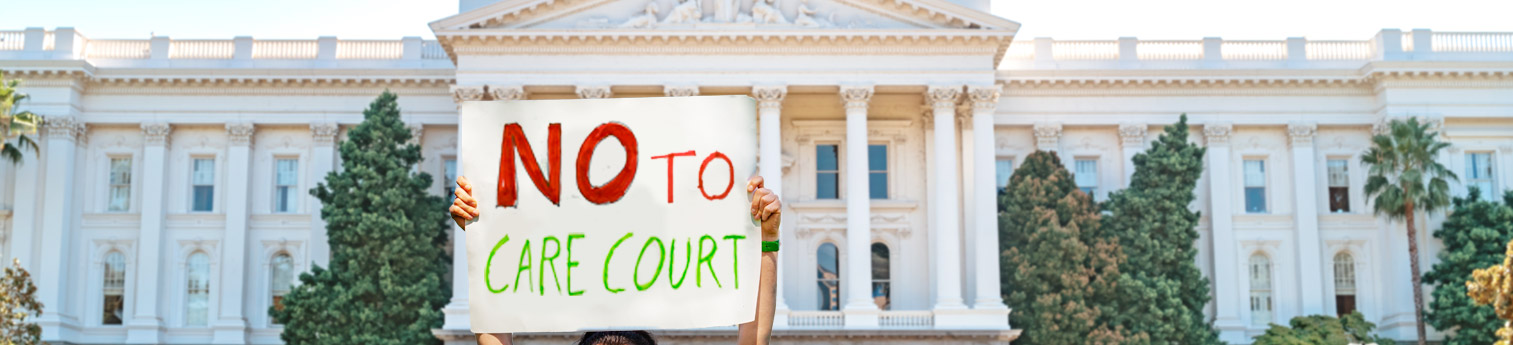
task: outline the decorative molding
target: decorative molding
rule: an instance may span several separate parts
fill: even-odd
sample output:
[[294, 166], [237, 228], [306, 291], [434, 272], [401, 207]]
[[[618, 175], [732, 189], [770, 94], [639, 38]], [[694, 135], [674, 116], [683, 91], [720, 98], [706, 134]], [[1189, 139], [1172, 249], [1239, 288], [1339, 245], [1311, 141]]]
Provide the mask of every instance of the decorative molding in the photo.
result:
[[333, 122], [314, 122], [310, 124], [310, 128], [314, 143], [319, 144], [333, 144], [336, 136], [339, 130], [339, 126]]
[[510, 85], [506, 86], [498, 85], [488, 85], [487, 88], [489, 94], [493, 100], [506, 101], [525, 100], [528, 96], [522, 85]]
[[583, 99], [601, 99], [610, 98], [613, 96], [613, 92], [609, 86], [601, 86], [577, 86], [575, 91], [578, 96]]
[[1002, 91], [1002, 87], [995, 85], [993, 86], [969, 86], [967, 89], [968, 98], [973, 108], [974, 112], [982, 112], [990, 115], [996, 110]]
[[140, 126], [145, 138], [146, 145], [151, 146], [167, 146], [172, 127], [167, 122], [143, 122]]
[[1148, 125], [1141, 123], [1124, 123], [1119, 125], [1119, 136], [1124, 144], [1127, 145], [1137, 147], [1143, 147], [1147, 139], [1148, 131]]
[[71, 116], [50, 116], [44, 118], [42, 126], [42, 131], [47, 138], [62, 138], [69, 141], [76, 141], [81, 138], [88, 128], [84, 123]]
[[471, 86], [455, 85], [450, 88], [453, 97], [453, 101], [459, 105], [463, 102], [468, 101], [478, 101], [483, 100], [485, 92], [484, 86]]
[[752, 91], [753, 97], [759, 100], [759, 109], [780, 109], [783, 101], [786, 96], [787, 90], [787, 86], [755, 86]]
[[962, 87], [958, 86], [929, 86], [925, 94], [927, 102], [938, 111], [943, 109], [948, 110], [953, 110], [962, 92]]
[[665, 86], [663, 91], [665, 96], [670, 97], [691, 97], [700, 95], [699, 87], [694, 85], [683, 85], [681, 86]]
[[228, 135], [228, 143], [232, 146], [250, 146], [251, 144], [253, 135], [255, 131], [255, 127], [252, 123], [246, 122], [233, 122], [224, 124]]
[[1229, 145], [1233, 129], [1233, 124], [1225, 122], [1223, 123], [1213, 123], [1204, 125], [1203, 132], [1209, 146], [1218, 145]]
[[1288, 124], [1287, 129], [1288, 134], [1294, 144], [1312, 144], [1317, 130], [1317, 124], [1313, 122], [1293, 122]]
[[642, 32], [627, 32], [623, 30], [575, 30], [556, 32], [492, 32], [485, 34], [457, 33], [437, 33], [456, 55], [529, 55], [552, 54], [572, 55], [581, 54], [608, 55], [665, 55], [670, 54], [787, 56], [796, 55], [833, 55], [844, 56], [867, 55], [947, 56], [976, 55], [1002, 57], [1012, 36], [1002, 32], [986, 31], [954, 32], [950, 35], [919, 35], [917, 31], [877, 31], [800, 30], [744, 31], [736, 35], [723, 30], [646, 30]]
[[1036, 123], [1033, 127], [1033, 132], [1036, 139], [1037, 149], [1043, 151], [1057, 151], [1059, 145], [1063, 127], [1061, 123], [1054, 123], [1042, 122]]
[[873, 96], [874, 90], [873, 86], [845, 86], [841, 87], [839, 93], [843, 103], [848, 111], [850, 110], [859, 109], [863, 110], [867, 109], [870, 98]]

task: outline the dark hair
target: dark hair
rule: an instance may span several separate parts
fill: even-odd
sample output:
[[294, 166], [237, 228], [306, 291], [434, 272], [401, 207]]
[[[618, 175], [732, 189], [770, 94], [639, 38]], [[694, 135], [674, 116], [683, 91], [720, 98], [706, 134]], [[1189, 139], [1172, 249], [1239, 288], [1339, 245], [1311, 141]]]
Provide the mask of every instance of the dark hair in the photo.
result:
[[646, 331], [606, 331], [602, 332], [585, 332], [576, 344], [579, 345], [656, 345], [656, 341], [650, 333]]

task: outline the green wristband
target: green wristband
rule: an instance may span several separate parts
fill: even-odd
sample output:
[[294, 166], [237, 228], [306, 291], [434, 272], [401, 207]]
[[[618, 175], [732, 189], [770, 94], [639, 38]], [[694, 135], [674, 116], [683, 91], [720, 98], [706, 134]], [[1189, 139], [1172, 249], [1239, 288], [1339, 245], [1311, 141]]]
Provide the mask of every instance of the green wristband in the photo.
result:
[[777, 252], [779, 249], [779, 241], [762, 241], [762, 252]]

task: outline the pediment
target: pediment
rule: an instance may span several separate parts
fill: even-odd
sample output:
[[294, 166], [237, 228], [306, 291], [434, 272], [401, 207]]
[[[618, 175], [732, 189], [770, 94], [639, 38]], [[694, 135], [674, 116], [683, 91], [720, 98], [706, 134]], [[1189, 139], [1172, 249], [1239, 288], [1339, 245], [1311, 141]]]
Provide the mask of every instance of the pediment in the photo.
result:
[[652, 30], [664, 29], [684, 30], [817, 29], [882, 29], [886, 30], [973, 29], [1014, 32], [1019, 28], [1018, 23], [943, 0], [505, 0], [430, 23], [431, 28], [438, 33], [479, 29], [523, 29], [558, 30], [603, 29]]

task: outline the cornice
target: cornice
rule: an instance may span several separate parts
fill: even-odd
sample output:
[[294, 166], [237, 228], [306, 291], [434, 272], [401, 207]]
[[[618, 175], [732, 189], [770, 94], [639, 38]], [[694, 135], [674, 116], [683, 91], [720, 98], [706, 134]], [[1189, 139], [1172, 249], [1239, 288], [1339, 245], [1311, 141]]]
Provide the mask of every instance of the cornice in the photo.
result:
[[437, 32], [438, 39], [445, 43], [454, 59], [458, 55], [496, 55], [553, 53], [562, 54], [663, 54], [671, 52], [702, 54], [746, 54], [769, 55], [824, 54], [949, 55], [976, 55], [995, 54], [995, 62], [1003, 54], [1012, 38], [1012, 32], [958, 29], [918, 30], [679, 30], [576, 30], [568, 31], [479, 29], [461, 31]]
[[[466, 29], [503, 28], [522, 28], [584, 10], [609, 1], [605, 0], [504, 0], [429, 23], [429, 27], [441, 37], [440, 31]], [[836, 0], [840, 3], [918, 25], [963, 28], [982, 28], [1014, 32], [1020, 27], [1019, 23], [941, 0]]]

